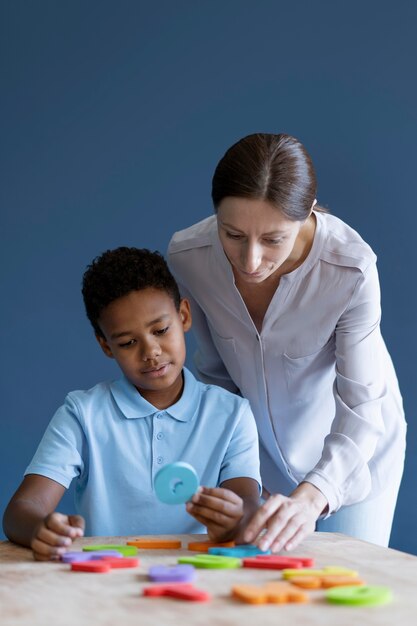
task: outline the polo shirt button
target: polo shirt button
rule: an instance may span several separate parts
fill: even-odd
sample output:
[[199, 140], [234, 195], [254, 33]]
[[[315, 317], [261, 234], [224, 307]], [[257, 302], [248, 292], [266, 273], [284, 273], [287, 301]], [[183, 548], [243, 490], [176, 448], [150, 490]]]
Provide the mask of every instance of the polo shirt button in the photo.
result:
[[162, 432], [158, 432], [157, 435], [156, 434], [158, 440], [160, 440], [164, 438], [164, 434]]
[[158, 456], [157, 458], [157, 462], [158, 464], [162, 464], [163, 462], [163, 458], [162, 456]]
[[162, 419], [163, 415], [162, 413], [157, 413], [156, 416], [157, 419]]

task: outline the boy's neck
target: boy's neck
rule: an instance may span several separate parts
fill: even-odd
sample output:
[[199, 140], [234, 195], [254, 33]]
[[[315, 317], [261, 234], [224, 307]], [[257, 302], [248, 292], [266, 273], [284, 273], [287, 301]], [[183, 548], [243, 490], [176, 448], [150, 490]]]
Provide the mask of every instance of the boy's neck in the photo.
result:
[[184, 371], [182, 370], [181, 374], [173, 384], [169, 387], [164, 389], [146, 390], [136, 388], [140, 395], [157, 409], [162, 410], [166, 409], [178, 402], [182, 395], [184, 387]]

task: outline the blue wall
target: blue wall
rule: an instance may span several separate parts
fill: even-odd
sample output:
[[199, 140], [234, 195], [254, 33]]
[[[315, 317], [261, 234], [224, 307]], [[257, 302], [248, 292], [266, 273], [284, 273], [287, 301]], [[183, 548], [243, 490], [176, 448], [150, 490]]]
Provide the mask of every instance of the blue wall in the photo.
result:
[[[408, 456], [391, 546], [417, 554], [415, 478], [417, 473], [415, 356], [417, 352], [415, 321], [416, 297], [415, 190], [411, 183], [416, 177], [417, 93], [415, 77], [417, 5], [413, 2], [264, 1], [228, 0], [160, 0], [156, 3], [117, 1], [7, 1], [1, 3], [0, 27], [1, 87], [0, 110], [1, 190], [1, 392], [3, 403], [0, 446], [0, 511], [17, 486], [48, 421], [68, 390], [87, 387], [116, 373], [113, 363], [103, 358], [85, 318], [80, 295], [81, 275], [93, 257], [108, 248], [126, 244], [165, 250], [171, 233], [211, 213], [210, 190], [212, 170], [225, 149], [242, 135], [257, 131], [291, 133], [302, 139], [314, 158], [319, 180], [319, 201], [359, 230], [378, 253], [383, 297], [383, 331], [397, 368], [409, 423]], [[63, 509], [71, 507], [67, 494]]]

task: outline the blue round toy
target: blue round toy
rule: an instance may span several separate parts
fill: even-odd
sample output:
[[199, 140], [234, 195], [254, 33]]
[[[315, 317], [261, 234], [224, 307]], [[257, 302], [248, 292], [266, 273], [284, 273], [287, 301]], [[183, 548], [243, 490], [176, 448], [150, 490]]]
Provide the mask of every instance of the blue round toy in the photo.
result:
[[178, 504], [187, 502], [197, 490], [199, 485], [199, 479], [197, 473], [190, 464], [182, 462], [176, 462], [165, 466], [159, 471], [155, 477], [154, 485], [156, 494], [159, 500], [167, 504]]

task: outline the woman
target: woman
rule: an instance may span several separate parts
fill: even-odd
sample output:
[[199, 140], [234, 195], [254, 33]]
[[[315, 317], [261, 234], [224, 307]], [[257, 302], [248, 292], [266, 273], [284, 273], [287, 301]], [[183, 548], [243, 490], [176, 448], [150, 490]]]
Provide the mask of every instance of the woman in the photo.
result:
[[195, 364], [201, 379], [241, 393], [249, 399], [258, 425], [261, 451], [261, 471], [267, 498], [246, 529], [245, 541], [257, 541], [262, 549], [292, 549], [313, 529], [337, 531], [387, 546], [403, 467], [406, 427], [396, 374], [380, 332], [380, 296], [375, 254], [352, 228], [316, 205], [316, 175], [308, 153], [298, 140], [288, 135], [253, 134], [235, 143], [218, 163], [212, 182], [212, 197], [216, 214], [174, 235], [169, 246], [169, 260], [182, 289], [191, 302], [197, 346]]

